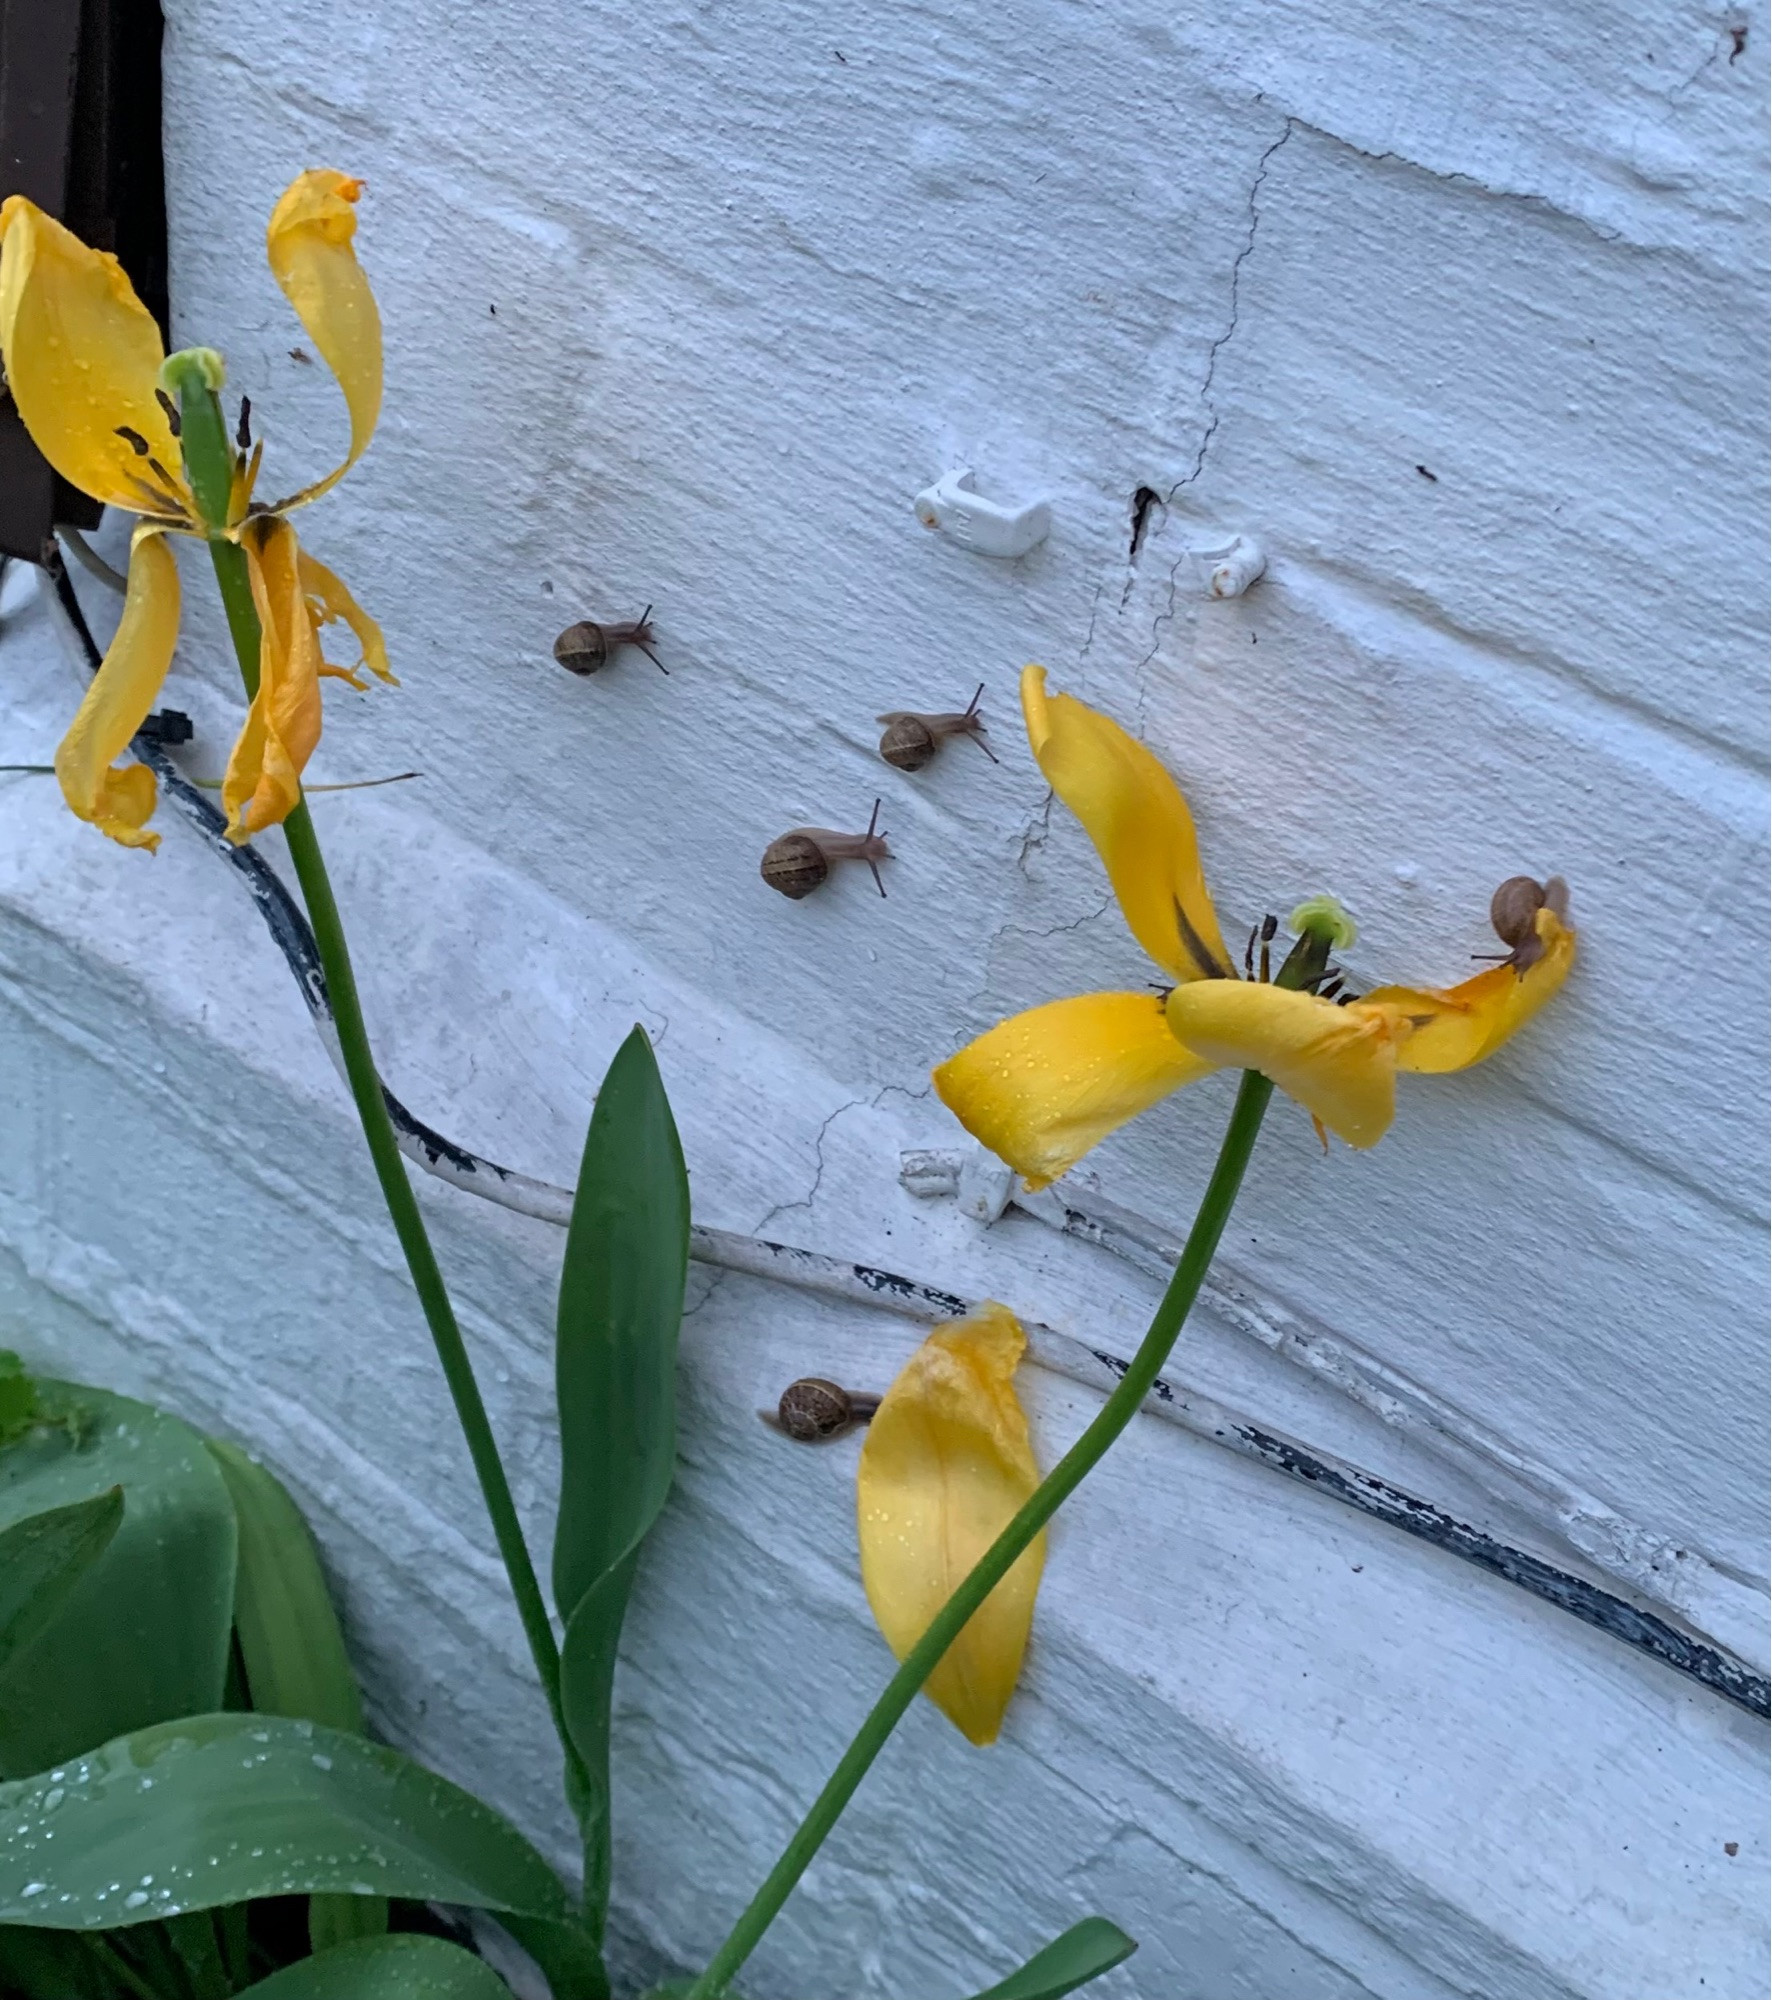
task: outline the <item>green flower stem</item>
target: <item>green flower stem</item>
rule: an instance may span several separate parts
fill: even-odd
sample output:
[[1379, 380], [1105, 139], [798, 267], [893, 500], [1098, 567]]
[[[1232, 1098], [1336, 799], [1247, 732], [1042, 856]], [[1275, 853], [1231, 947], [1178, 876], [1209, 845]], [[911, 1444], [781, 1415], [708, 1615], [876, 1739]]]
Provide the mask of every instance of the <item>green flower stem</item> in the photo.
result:
[[[569, 1792], [581, 1796], [585, 1773], [566, 1728], [561, 1702], [559, 1654], [543, 1595], [475, 1375], [390, 1121], [364, 1020], [345, 935], [319, 843], [304, 799], [288, 816], [283, 827], [326, 977], [328, 996], [350, 1089], [383, 1195], [419, 1298], [473, 1463], [530, 1649], [566, 1759]], [[207, 519], [224, 520], [233, 460], [219, 404], [207, 384], [181, 382], [182, 447], [191, 487]], [[213, 535], [208, 547], [248, 696], [257, 693], [260, 631], [245, 554], [237, 544]]]
[[303, 800], [283, 822], [288, 847], [316, 939], [349, 1083], [378, 1179], [428, 1325], [482, 1491], [528, 1642], [569, 1766], [576, 1776], [579, 1761], [567, 1732], [561, 1703], [559, 1654], [545, 1602], [478, 1384], [389, 1118], [361, 1010], [344, 932], [309, 809]]
[[722, 1947], [688, 1992], [687, 2000], [712, 2000], [725, 1991], [786, 1901], [906, 1710], [967, 1622], [1047, 1522], [1089, 1474], [1135, 1416], [1164, 1366], [1214, 1257], [1244, 1176], [1274, 1086], [1266, 1077], [1245, 1071], [1220, 1152], [1183, 1251], [1150, 1327], [1125, 1374], [1100, 1411], [951, 1596], [904, 1660], [857, 1733], [819, 1797]]

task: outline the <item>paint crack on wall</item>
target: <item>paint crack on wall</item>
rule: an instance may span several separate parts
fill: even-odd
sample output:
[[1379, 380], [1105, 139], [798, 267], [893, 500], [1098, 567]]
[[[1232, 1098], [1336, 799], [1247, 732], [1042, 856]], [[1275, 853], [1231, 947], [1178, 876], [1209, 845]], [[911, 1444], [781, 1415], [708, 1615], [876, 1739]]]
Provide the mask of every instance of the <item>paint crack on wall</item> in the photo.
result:
[[[1164, 505], [1172, 509], [1178, 496], [1201, 478], [1222, 418], [1213, 396], [1220, 355], [1241, 327], [1241, 289], [1243, 269], [1254, 252], [1260, 230], [1262, 190], [1276, 156], [1291, 140], [1301, 121], [1289, 116], [1279, 134], [1266, 146], [1257, 159], [1246, 199], [1247, 223], [1245, 237], [1232, 262], [1228, 285], [1228, 309], [1225, 327], [1210, 345], [1197, 398], [1206, 416], [1191, 470], [1169, 488]], [[1164, 606], [1153, 621], [1151, 645], [1135, 665], [1139, 738], [1145, 735], [1148, 670], [1160, 647], [1162, 628], [1174, 619], [1179, 572], [1190, 556], [1184, 547], [1170, 566]]]

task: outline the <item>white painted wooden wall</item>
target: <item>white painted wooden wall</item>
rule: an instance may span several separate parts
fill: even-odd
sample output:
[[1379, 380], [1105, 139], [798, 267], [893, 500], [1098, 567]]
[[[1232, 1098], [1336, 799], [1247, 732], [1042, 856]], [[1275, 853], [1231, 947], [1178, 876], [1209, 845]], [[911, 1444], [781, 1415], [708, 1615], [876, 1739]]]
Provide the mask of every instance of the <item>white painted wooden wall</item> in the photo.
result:
[[[1762, 1625], [1765, 1584], [1765, 12], [1700, 4], [1144, 4], [614, 6], [168, 0], [168, 141], [176, 333], [225, 347], [283, 489], [336, 456], [343, 414], [261, 262], [268, 204], [296, 168], [333, 163], [368, 178], [360, 241], [388, 326], [388, 406], [372, 455], [302, 530], [386, 624], [402, 690], [331, 697], [318, 779], [422, 768], [421, 784], [318, 800], [389, 1077], [421, 1117], [516, 1168], [569, 1180], [597, 1075], [636, 1017], [653, 1029], [689, 1149], [699, 1215], [980, 1293], [1129, 1353], [1155, 1289], [1127, 1266], [1012, 1216], [988, 1231], [898, 1187], [898, 1152], [960, 1137], [926, 1087], [930, 1063], [1014, 1007], [1147, 976], [1078, 827], [1049, 801], [1016, 727], [1015, 675], [1028, 658], [1144, 735], [1189, 787], [1227, 931], [1328, 889], [1359, 916], [1358, 979], [1463, 977], [1498, 879], [1564, 872], [1584, 943], [1568, 993], [1520, 1044], [1467, 1078], [1406, 1081], [1397, 1129], [1373, 1155], [1321, 1154], [1301, 1113], [1272, 1118], [1227, 1253], [1253, 1296], [1362, 1346], [1700, 1565], [1740, 1630]], [[1058, 1528], [1029, 1673], [1002, 1746], [980, 1754], [920, 1710], [752, 1968], [760, 1995], [959, 1993], [1092, 1908], [1145, 1941], [1103, 2000], [1750, 2000], [1765, 1988], [1763, 1726], [1508, 1587], [1145, 1420]], [[337, 1573], [379, 1726], [567, 1847], [547, 1738], [460, 1448], [343, 1097], [236, 884], [176, 823], [156, 860], [115, 851], [61, 813], [43, 779], [0, 779], [0, 997], [11, 1110], [0, 1135], [0, 1280], [13, 1337], [38, 1359], [167, 1400], [264, 1451], [308, 1503]], [[768, 1435], [751, 1412], [808, 1369], [881, 1386], [917, 1336], [905, 1323], [731, 1276], [698, 1280], [685, 1336], [681, 1486], [643, 1572], [619, 1694], [619, 1949], [636, 1974], [706, 1956], [887, 1671], [855, 1575], [850, 1445], [806, 1453]], [[438, 1190], [426, 1197], [539, 1532], [548, 1493], [549, 1318], [559, 1234]], [[1181, 1373], [1535, 1547], [1543, 1526], [1207, 1314], [1184, 1337]], [[1172, 1229], [1191, 1211], [1229, 1101], [1221, 1079], [1152, 1114], [1092, 1161], [1106, 1195]], [[43, 608], [16, 584], [0, 608], [8, 762], [48, 751], [78, 691]], [[918, 527], [911, 496], [960, 464], [994, 495], [1051, 499], [1052, 538], [1019, 564], [993, 565]], [[861, 826], [877, 793], [896, 854], [883, 903], [862, 872], [795, 906], [757, 879], [764, 844], [798, 822]], [[191, 769], [218, 773], [240, 701], [196, 562], [174, 699], [200, 721]], [[1000, 769], [961, 744], [916, 778], [874, 757], [878, 709], [960, 706], [982, 678]], [[669, 679], [635, 655], [588, 683], [552, 664], [558, 628], [651, 603]], [[1189, 552], [1256, 534], [1270, 569], [1243, 599], [1208, 602]], [[1094, 1407], [1086, 1391], [1031, 1371], [1027, 1392], [1049, 1458]], [[1135, 490], [1166, 495], [1130, 554]]]

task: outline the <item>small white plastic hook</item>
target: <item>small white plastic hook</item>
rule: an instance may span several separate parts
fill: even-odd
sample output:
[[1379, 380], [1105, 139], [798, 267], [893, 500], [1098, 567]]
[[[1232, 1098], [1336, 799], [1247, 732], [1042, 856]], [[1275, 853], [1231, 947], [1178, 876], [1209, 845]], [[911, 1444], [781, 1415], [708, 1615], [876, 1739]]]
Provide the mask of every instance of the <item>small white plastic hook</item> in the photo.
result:
[[998, 559], [1015, 559], [1037, 546], [1050, 532], [1050, 508], [1044, 500], [1035, 500], [1015, 509], [985, 499], [977, 493], [974, 473], [968, 468], [950, 471], [915, 497], [915, 512], [926, 528], [943, 530], [972, 552]]
[[1200, 573], [1205, 594], [1218, 599], [1234, 598], [1243, 594], [1266, 570], [1266, 553], [1254, 537], [1238, 534], [1223, 545], [1189, 549]]

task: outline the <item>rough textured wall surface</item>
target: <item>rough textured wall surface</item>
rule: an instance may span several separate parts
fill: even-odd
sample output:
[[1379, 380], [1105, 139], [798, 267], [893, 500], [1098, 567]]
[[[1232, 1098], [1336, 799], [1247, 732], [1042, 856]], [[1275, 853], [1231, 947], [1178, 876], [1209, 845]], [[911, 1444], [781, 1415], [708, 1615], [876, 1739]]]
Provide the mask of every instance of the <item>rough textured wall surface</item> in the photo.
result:
[[[278, 491], [333, 462], [343, 413], [261, 263], [264, 214], [295, 168], [325, 161], [367, 177], [360, 242], [388, 327], [388, 406], [371, 456], [302, 530], [386, 624], [402, 690], [331, 699], [318, 779], [423, 768], [422, 784], [319, 801], [388, 1075], [421, 1116], [513, 1167], [569, 1178], [599, 1071], [634, 1018], [652, 1028], [685, 1131], [700, 1219], [889, 1264], [1131, 1351], [1155, 1288], [1112, 1257], [1012, 1216], [988, 1230], [899, 1187], [899, 1151], [960, 1138], [926, 1086], [929, 1063], [1009, 1009], [1148, 977], [1077, 826], [1052, 806], [1015, 726], [1015, 673], [1028, 658], [1138, 731], [1187, 783], [1227, 931], [1328, 889], [1360, 917], [1356, 982], [1462, 977], [1495, 882], [1521, 869], [1570, 878], [1583, 958], [1558, 1008], [1484, 1070], [1405, 1084], [1397, 1129], [1374, 1154], [1321, 1153], [1301, 1113], [1273, 1117], [1227, 1250], [1250, 1296], [1374, 1354], [1697, 1570], [1697, 1627], [1742, 1649], [1764, 1625], [1764, 12], [1707, 6], [1139, 5], [612, 7], [168, 0], [168, 142], [177, 335], [222, 344], [265, 433]], [[1027, 1683], [999, 1749], [978, 1754], [919, 1711], [754, 1966], [757, 1992], [890, 1994], [979, 1983], [1088, 1907], [1145, 1940], [1106, 1994], [1300, 2000], [1742, 2000], [1763, 1990], [1764, 1727], [1560, 1613], [1164, 1426], [1144, 1421], [1057, 1531]], [[20, 1109], [0, 1139], [0, 1283], [34, 1355], [163, 1398], [261, 1449], [315, 1511], [385, 1732], [498, 1799], [566, 1852], [545, 1728], [440, 1388], [340, 1092], [237, 885], [175, 824], [155, 861], [106, 847], [30, 779], [0, 780], [0, 1005]], [[796, 1452], [751, 1415], [797, 1372], [883, 1381], [917, 1336], [906, 1324], [729, 1275], [698, 1281], [684, 1345], [682, 1483], [643, 1570], [620, 1687], [618, 1941], [635, 1970], [692, 1961], [719, 1937], [886, 1671], [855, 1577], [850, 1447]], [[427, 1197], [540, 1532], [557, 1233], [439, 1189]], [[1538, 1518], [1206, 1313], [1185, 1341], [1187, 1377], [1566, 1562]], [[1091, 1161], [1102, 1194], [1170, 1229], [1191, 1210], [1229, 1101], [1220, 1079], [1144, 1118]], [[758, 881], [762, 847], [791, 824], [861, 825], [878, 793], [895, 852], [884, 903], [861, 871], [796, 907]], [[1016, 564], [989, 563], [916, 524], [912, 495], [963, 464], [993, 496], [1051, 500], [1051, 538]], [[14, 590], [0, 652], [20, 758], [50, 746], [75, 694], [43, 608]], [[200, 720], [190, 768], [218, 772], [239, 702], [196, 564], [174, 698]], [[1000, 768], [960, 744], [915, 778], [874, 757], [877, 710], [961, 705], [981, 678]], [[588, 683], [552, 664], [557, 629], [652, 601], [668, 679], [635, 654]], [[1244, 532], [1270, 559], [1246, 596], [1210, 601], [1194, 553]], [[1088, 1416], [1088, 1393], [1034, 1372], [1028, 1392], [1048, 1457]]]

